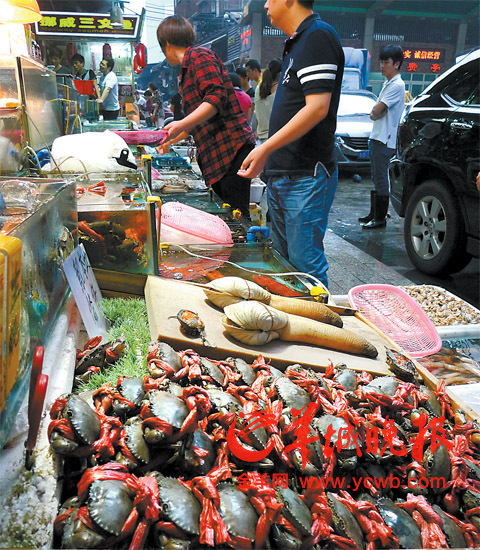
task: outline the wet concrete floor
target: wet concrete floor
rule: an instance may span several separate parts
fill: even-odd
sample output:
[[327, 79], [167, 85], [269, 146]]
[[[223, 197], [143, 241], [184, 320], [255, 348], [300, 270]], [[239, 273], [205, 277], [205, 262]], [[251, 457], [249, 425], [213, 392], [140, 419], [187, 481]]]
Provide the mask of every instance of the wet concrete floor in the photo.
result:
[[363, 229], [357, 221], [358, 217], [368, 214], [370, 202], [370, 190], [374, 188], [369, 173], [361, 173], [362, 180], [359, 184], [352, 181], [352, 173], [340, 173], [339, 183], [329, 219], [329, 232], [325, 240], [326, 253], [331, 267], [329, 273], [331, 294], [345, 294], [353, 284], [386, 283], [397, 285], [413, 283], [435, 285], [443, 288], [462, 298], [476, 307], [480, 307], [480, 260], [474, 258], [467, 267], [460, 272], [444, 278], [435, 277], [416, 270], [409, 259], [404, 246], [403, 227], [404, 220], [398, 216], [391, 205], [389, 209], [390, 217], [385, 228], [367, 231]]

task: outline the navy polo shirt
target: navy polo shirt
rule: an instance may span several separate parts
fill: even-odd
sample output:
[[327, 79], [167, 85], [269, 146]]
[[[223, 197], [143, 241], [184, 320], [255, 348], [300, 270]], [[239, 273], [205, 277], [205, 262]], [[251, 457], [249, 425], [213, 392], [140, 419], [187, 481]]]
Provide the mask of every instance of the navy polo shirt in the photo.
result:
[[265, 171], [267, 175], [284, 175], [289, 174], [293, 176], [314, 175], [317, 163], [322, 163], [330, 174], [335, 170], [336, 162], [334, 147], [334, 137], [336, 126], [336, 119], [344, 67], [344, 55], [338, 34], [333, 27], [323, 22], [318, 14], [314, 13], [302, 22], [292, 37], [287, 40], [285, 44], [282, 73], [276, 93], [269, 125], [269, 135], [271, 136], [284, 126], [305, 104], [305, 96], [310, 94], [325, 93], [332, 93], [328, 114], [322, 121], [299, 139], [273, 152], [267, 160]]

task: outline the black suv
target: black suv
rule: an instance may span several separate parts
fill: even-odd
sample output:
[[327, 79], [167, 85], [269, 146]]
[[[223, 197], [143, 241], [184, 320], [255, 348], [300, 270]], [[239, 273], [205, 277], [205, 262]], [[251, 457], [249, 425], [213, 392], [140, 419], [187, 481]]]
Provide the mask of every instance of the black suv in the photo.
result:
[[480, 48], [469, 54], [435, 81], [410, 103], [406, 107], [399, 125], [396, 156], [392, 160], [390, 166], [391, 202], [398, 214], [405, 218], [404, 237], [408, 256], [417, 269], [428, 274], [444, 275], [459, 271], [465, 267], [472, 257], [480, 257], [480, 192], [476, 186], [476, 177], [480, 170]]

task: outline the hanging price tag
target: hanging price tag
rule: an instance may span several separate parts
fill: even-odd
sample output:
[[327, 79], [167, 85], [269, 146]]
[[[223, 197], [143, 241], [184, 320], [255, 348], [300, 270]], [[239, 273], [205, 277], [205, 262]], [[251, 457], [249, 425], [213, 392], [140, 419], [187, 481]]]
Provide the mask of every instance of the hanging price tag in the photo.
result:
[[107, 335], [107, 322], [103, 314], [101, 303], [102, 296], [85, 250], [83, 244], [79, 244], [63, 263], [62, 267], [79, 310], [89, 338], [96, 336], [102, 336], [104, 339]]

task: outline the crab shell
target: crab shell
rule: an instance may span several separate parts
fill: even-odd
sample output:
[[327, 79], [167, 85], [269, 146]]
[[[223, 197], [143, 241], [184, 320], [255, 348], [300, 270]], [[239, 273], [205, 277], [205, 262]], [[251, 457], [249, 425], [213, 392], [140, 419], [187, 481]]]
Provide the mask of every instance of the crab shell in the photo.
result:
[[241, 358], [235, 358], [229, 357], [225, 360], [233, 365], [234, 369], [237, 373], [241, 374], [243, 381], [246, 385], [251, 386], [255, 380], [256, 376], [255, 372], [252, 367]]
[[392, 529], [394, 535], [399, 539], [400, 548], [422, 549], [422, 544], [420, 531], [412, 517], [404, 510], [400, 508], [390, 499], [385, 497], [381, 497], [374, 503], [386, 525]]
[[[423, 457], [423, 467], [425, 468], [426, 474], [429, 479], [436, 478], [445, 478], [445, 483], [449, 481], [451, 470], [451, 461], [449, 453], [445, 445], [439, 445], [433, 454], [429, 446], [426, 450]], [[438, 492], [444, 488], [440, 484], [436, 485], [432, 483], [432, 489], [434, 492]]]
[[247, 496], [234, 485], [226, 483], [221, 483], [216, 487], [220, 498], [220, 503], [219, 512], [230, 535], [244, 537], [252, 542], [255, 540], [257, 523], [259, 518], [255, 510], [251, 504]]
[[340, 434], [340, 430], [342, 429], [342, 442], [340, 454], [348, 455], [356, 451], [355, 438], [349, 436], [347, 444], [343, 444], [345, 438], [344, 435], [346, 432], [355, 434], [356, 432], [352, 426], [342, 417], [338, 417], [333, 415], [326, 414], [314, 419], [314, 425], [320, 432], [324, 436], [326, 436], [329, 426], [332, 426], [333, 430], [334, 430], [331, 437], [330, 444], [332, 447], [337, 445], [338, 437]]
[[174, 429], [180, 429], [185, 419], [188, 415], [188, 408], [183, 400], [169, 392], [153, 390], [148, 395], [150, 402], [149, 409], [153, 415], [169, 423]]
[[332, 518], [335, 529], [338, 534], [354, 541], [357, 546], [362, 549], [365, 548], [362, 530], [355, 517], [342, 502], [339, 501], [334, 493], [328, 492], [326, 494], [328, 505], [332, 514]]
[[300, 410], [307, 406], [311, 401], [310, 395], [302, 388], [290, 380], [288, 377], [283, 376], [275, 380], [275, 386], [277, 393], [282, 401], [288, 409], [294, 408]]
[[60, 416], [68, 419], [74, 432], [76, 441], [72, 441], [65, 437], [55, 430], [50, 434], [50, 442], [53, 449], [59, 454], [68, 455], [75, 451], [79, 445], [91, 445], [100, 437], [101, 423], [96, 413], [88, 404], [88, 403], [76, 395], [71, 394], [67, 398], [67, 402]]
[[[120, 394], [134, 404], [136, 408], [140, 407], [141, 403], [145, 396], [145, 391], [143, 387], [143, 381], [137, 378], [129, 377], [124, 377], [121, 382], [117, 385], [117, 389]], [[132, 412], [132, 408], [127, 404], [114, 398], [112, 406], [114, 413], [118, 416], [124, 416], [130, 412]]]
[[159, 501], [166, 516], [182, 530], [191, 535], [200, 535], [200, 515], [202, 511], [202, 507], [199, 501], [197, 500], [192, 491], [180, 483], [177, 479], [173, 478], [155, 476], [157, 480], [159, 488]]
[[88, 527], [79, 519], [76, 519], [78, 509], [74, 509], [69, 515], [65, 522], [62, 535], [61, 547], [69, 549], [88, 548], [96, 548], [101, 547], [105, 540], [105, 536], [96, 532]]
[[207, 391], [211, 402], [216, 412], [238, 412], [243, 409], [242, 405], [239, 399], [232, 395], [220, 389], [212, 388], [208, 388]]
[[386, 347], [386, 362], [393, 374], [400, 379], [406, 382], [414, 382], [416, 379], [418, 371], [414, 363], [403, 354], [400, 352]]
[[346, 391], [355, 391], [357, 388], [357, 376], [356, 372], [351, 369], [347, 368], [342, 368], [338, 370], [338, 371], [335, 377], [335, 381], [341, 384]]
[[373, 379], [370, 383], [363, 387], [363, 394], [370, 393], [370, 392], [388, 396], [392, 397], [395, 393], [397, 389], [400, 384], [400, 382], [391, 376], [384, 376]]
[[127, 519], [133, 508], [134, 494], [123, 481], [117, 480], [96, 480], [90, 486], [88, 496], [87, 506], [89, 514], [94, 523], [110, 534], [117, 536], [119, 535]]
[[422, 406], [431, 414], [436, 417], [440, 417], [442, 413], [442, 408], [434, 393], [430, 389], [423, 385], [420, 385], [420, 391], [429, 395], [428, 401], [422, 402]]
[[203, 374], [211, 377], [214, 382], [220, 386], [222, 386], [224, 380], [224, 376], [222, 372], [214, 363], [209, 360], [205, 358], [201, 358], [201, 370]]
[[125, 441], [128, 448], [134, 457], [140, 462], [146, 464], [150, 461], [150, 452], [144, 437], [142, 427], [142, 419], [138, 416], [129, 419], [125, 424], [124, 429], [126, 433]]
[[[202, 476], [207, 475], [213, 467], [216, 457], [215, 448], [210, 438], [201, 429], [197, 429], [193, 433], [191, 438], [184, 451], [183, 464], [183, 470], [189, 472], [190, 472], [196, 476]], [[203, 457], [198, 457], [192, 449], [196, 448], [208, 451], [207, 455]]]
[[453, 520], [437, 505], [433, 505], [434, 510], [441, 518], [443, 522], [443, 531], [446, 537], [446, 539], [450, 548], [466, 548], [466, 542], [462, 532], [457, 526]]
[[282, 503], [283, 507], [281, 511], [282, 515], [304, 536], [311, 536], [311, 530], [313, 522], [312, 516], [310, 510], [296, 492], [289, 488], [277, 487], [275, 489], [278, 502]]

